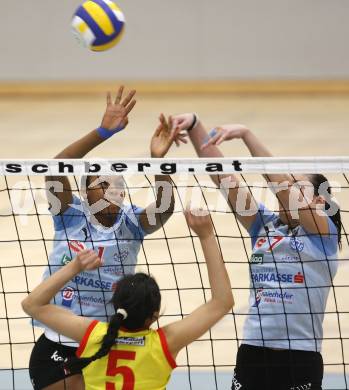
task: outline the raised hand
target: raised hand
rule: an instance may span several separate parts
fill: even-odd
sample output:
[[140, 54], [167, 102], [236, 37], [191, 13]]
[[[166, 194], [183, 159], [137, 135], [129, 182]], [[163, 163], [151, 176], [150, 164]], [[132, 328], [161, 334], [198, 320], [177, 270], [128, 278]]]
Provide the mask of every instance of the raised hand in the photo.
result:
[[155, 132], [151, 140], [151, 156], [156, 158], [160, 158], [164, 157], [170, 148], [176, 138], [180, 137], [180, 131], [179, 127], [173, 127], [171, 118], [167, 121], [164, 115], [162, 113], [159, 118], [160, 123]]
[[195, 118], [193, 113], [183, 113], [185, 114], [174, 115], [170, 117], [173, 123], [173, 126], [181, 128], [179, 129], [181, 130], [186, 130], [194, 123], [195, 119]]
[[107, 106], [102, 120], [101, 127], [111, 131], [120, 130], [126, 127], [128, 123], [128, 115], [132, 110], [136, 103], [136, 100], [132, 98], [134, 97], [136, 93], [135, 89], [130, 91], [124, 99], [123, 96], [124, 86], [121, 86], [118, 91], [115, 99], [113, 102], [110, 91], [107, 94]]
[[203, 239], [209, 237], [213, 235], [213, 227], [210, 215], [208, 212], [201, 209], [191, 209], [187, 208], [184, 213], [187, 222], [189, 227], [197, 234], [199, 238]]
[[78, 254], [74, 260], [81, 272], [82, 271], [89, 270], [93, 270], [101, 266], [102, 265], [102, 261], [98, 255], [92, 250], [83, 250]]
[[209, 138], [206, 141], [201, 147], [202, 150], [212, 145], [219, 146], [223, 141], [228, 141], [234, 139], [242, 139], [246, 135], [249, 130], [243, 125], [237, 124], [228, 124], [212, 129], [209, 134]]

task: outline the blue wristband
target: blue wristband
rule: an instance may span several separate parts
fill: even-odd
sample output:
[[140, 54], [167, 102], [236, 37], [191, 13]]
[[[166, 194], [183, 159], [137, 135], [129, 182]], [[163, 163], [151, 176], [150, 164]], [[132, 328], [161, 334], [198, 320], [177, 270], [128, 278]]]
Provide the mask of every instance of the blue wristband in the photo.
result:
[[123, 130], [124, 129], [123, 127], [119, 127], [115, 129], [109, 130], [105, 128], [101, 127], [100, 127], [96, 129], [100, 137], [105, 140], [111, 137], [115, 134]]
[[216, 128], [214, 128], [208, 133], [208, 137], [205, 137], [204, 142], [204, 144], [207, 144], [211, 138], [213, 138], [217, 133], [217, 132]]

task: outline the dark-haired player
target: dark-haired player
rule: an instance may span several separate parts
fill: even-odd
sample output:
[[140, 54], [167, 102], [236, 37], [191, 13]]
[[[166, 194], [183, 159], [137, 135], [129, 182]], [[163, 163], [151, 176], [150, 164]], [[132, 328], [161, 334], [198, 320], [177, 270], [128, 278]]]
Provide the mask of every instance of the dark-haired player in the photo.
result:
[[[125, 192], [125, 182], [121, 176], [88, 176], [83, 179], [83, 199], [74, 195], [67, 177], [46, 177], [49, 200], [53, 217], [55, 233], [53, 250], [49, 257], [49, 265], [44, 274], [44, 279], [67, 264], [82, 250], [94, 249], [104, 263], [100, 270], [86, 270], [82, 273], [74, 276], [54, 298], [54, 303], [58, 306], [70, 309], [75, 314], [103, 320], [110, 316], [113, 310], [110, 300], [117, 282], [124, 274], [134, 272], [137, 261], [137, 256], [144, 236], [157, 230], [166, 222], [173, 212], [174, 202], [171, 180], [169, 176], [161, 175], [155, 177], [156, 187], [156, 202], [143, 209], [135, 206], [124, 204]], [[34, 346], [30, 360], [30, 376], [35, 389], [57, 390], [64, 389], [84, 389], [82, 376], [69, 374], [64, 371], [60, 363], [76, 353], [77, 344], [68, 338], [46, 325], [34, 321], [35, 325], [43, 326], [45, 330]], [[81, 158], [96, 147], [112, 137], [127, 126], [129, 114], [136, 103], [134, 99], [135, 91], [131, 91], [125, 98], [121, 86], [114, 101], [107, 94], [107, 106], [100, 126], [66, 148], [55, 157], [59, 159], [74, 159]], [[176, 131], [171, 131], [163, 115], [160, 123], [151, 141], [151, 157], [163, 157], [168, 151], [177, 135]]]
[[82, 251], [72, 262], [39, 285], [22, 303], [23, 309], [30, 315], [57, 332], [81, 343], [78, 352], [79, 359], [71, 358], [66, 362], [60, 362], [67, 372], [73, 373], [82, 369], [87, 390], [112, 390], [116, 389], [131, 390], [164, 390], [176, 365], [175, 360], [178, 353], [181, 349], [201, 336], [224, 316], [233, 307], [233, 298], [229, 278], [214, 235], [210, 215], [202, 215], [187, 210], [185, 214], [188, 225], [198, 235], [206, 261], [211, 289], [211, 299], [182, 320], [171, 323], [162, 328], [155, 330], [150, 328], [151, 324], [159, 318], [161, 297], [158, 285], [153, 278], [143, 274], [128, 275], [119, 281], [112, 299], [114, 312], [109, 323], [99, 321], [79, 316], [59, 306], [50, 304], [50, 300], [58, 293], [69, 280], [81, 272], [90, 270], [102, 265], [101, 260], [94, 251]]
[[[250, 261], [250, 307], [244, 327], [243, 339], [238, 351], [232, 389], [240, 390], [258, 390], [262, 389], [275, 390], [321, 390], [323, 371], [323, 363], [321, 353], [323, 333], [323, 320], [328, 296], [338, 265], [337, 251], [341, 241], [341, 225], [340, 210], [331, 197], [331, 190], [328, 180], [323, 175], [317, 174], [294, 176], [286, 174], [269, 174], [264, 176], [268, 184], [276, 195], [279, 205], [279, 212], [272, 212], [263, 205], [254, 199], [248, 187], [241, 183], [236, 175], [225, 177], [211, 176], [215, 183], [228, 191], [228, 201], [237, 218], [250, 234], [252, 243], [252, 255]], [[208, 135], [201, 121], [193, 114], [184, 114], [172, 117], [174, 125], [188, 130], [189, 136], [197, 152], [200, 157], [223, 157], [216, 145], [232, 139], [242, 139], [253, 157], [272, 157], [271, 153], [251, 131], [242, 125], [226, 125], [213, 129]]]

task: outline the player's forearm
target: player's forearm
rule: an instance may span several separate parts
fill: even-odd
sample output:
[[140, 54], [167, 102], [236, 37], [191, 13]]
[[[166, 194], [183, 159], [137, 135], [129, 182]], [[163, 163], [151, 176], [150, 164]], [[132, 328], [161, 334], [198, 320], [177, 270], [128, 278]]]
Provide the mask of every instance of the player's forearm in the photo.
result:
[[32, 291], [22, 302], [22, 307], [25, 312], [31, 316], [35, 317], [35, 313], [43, 306], [48, 304], [59, 291], [76, 275], [81, 271], [76, 260], [74, 260], [62, 268], [61, 269], [45, 280]]
[[225, 265], [220, 253], [216, 239], [213, 234], [205, 238], [200, 238], [201, 245], [202, 247], [206, 262], [211, 289], [212, 299], [220, 302], [223, 306], [226, 311], [230, 310], [234, 303], [231, 287], [230, 281], [228, 275]]
[[[188, 132], [190, 139], [193, 145], [198, 156], [204, 158], [219, 158], [224, 157], [222, 153], [219, 148], [214, 145], [209, 146], [203, 150], [201, 149], [202, 145], [206, 142], [208, 138], [208, 134], [205, 128], [200, 120], [198, 120], [197, 124], [192, 130]], [[213, 182], [218, 186], [219, 186], [222, 179], [228, 177], [228, 175], [219, 175], [221, 176], [215, 175], [210, 175]], [[239, 180], [237, 176], [232, 174], [233, 175], [229, 175], [231, 177], [231, 181], [234, 182], [239, 183]]]
[[[250, 152], [251, 156], [256, 157], [273, 157], [273, 154], [269, 150], [260, 140], [253, 132], [247, 129], [243, 137], [243, 140]], [[267, 174], [269, 175], [264, 175], [265, 179], [269, 182], [279, 183], [292, 180], [290, 176], [286, 174]]]
[[219, 148], [213, 145], [203, 150], [200, 147], [204, 144], [208, 137], [208, 133], [200, 120], [198, 120], [197, 124], [192, 130], [188, 132], [189, 137], [195, 149], [198, 156], [201, 157], [208, 157], [219, 158], [224, 156], [219, 149]]
[[268, 150], [264, 144], [257, 138], [253, 132], [248, 129], [247, 128], [244, 134], [243, 139], [243, 140], [248, 149], [249, 149], [251, 156], [256, 157], [273, 157], [272, 153]]
[[172, 180], [168, 175], [155, 175], [156, 201], [154, 202], [146, 208], [144, 213], [141, 214], [140, 219], [141, 224], [143, 229], [149, 234], [155, 232], [165, 224], [172, 214], [174, 210], [175, 201]]
[[[94, 130], [89, 133], [80, 139], [76, 141], [67, 147], [65, 149], [55, 156], [55, 159], [75, 159], [84, 157], [88, 153], [93, 149], [104, 141], [97, 132], [98, 131]], [[62, 183], [64, 188], [64, 194], [57, 191], [51, 191], [54, 195], [58, 197], [63, 205], [71, 202], [72, 197], [71, 193], [71, 189], [69, 181], [66, 177], [52, 176], [46, 176], [45, 178], [46, 182], [51, 182]]]
[[103, 142], [104, 140], [98, 133], [95, 129], [83, 137], [73, 143], [67, 147], [56, 156], [54, 157], [57, 159], [74, 159], [83, 157], [92, 150]]
[[166, 221], [174, 211], [175, 201], [173, 185], [173, 181], [169, 175], [155, 175], [156, 198], [156, 205], [158, 209], [162, 208], [166, 208], [166, 213], [165, 217]]
[[173, 183], [171, 177], [167, 175], [155, 175], [156, 199], [156, 208], [157, 212], [155, 214], [156, 221], [156, 225], [155, 230], [156, 230], [166, 223], [173, 213], [175, 204], [175, 200], [173, 187]]

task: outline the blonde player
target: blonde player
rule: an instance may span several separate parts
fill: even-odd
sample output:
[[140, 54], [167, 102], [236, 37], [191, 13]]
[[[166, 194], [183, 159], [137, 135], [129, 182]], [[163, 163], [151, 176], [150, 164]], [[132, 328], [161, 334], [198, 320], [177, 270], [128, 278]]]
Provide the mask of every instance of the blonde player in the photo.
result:
[[229, 279], [214, 236], [210, 215], [199, 215], [198, 211], [188, 211], [184, 212], [188, 224], [199, 237], [207, 265], [212, 295], [210, 300], [183, 319], [156, 330], [150, 328], [151, 324], [159, 318], [161, 297], [158, 285], [153, 278], [141, 273], [126, 276], [118, 282], [112, 299], [112, 303], [115, 311], [109, 323], [102, 322], [79, 316], [66, 309], [50, 304], [51, 299], [76, 275], [84, 271], [100, 267], [103, 263], [94, 251], [88, 250], [82, 252], [71, 262], [39, 285], [22, 303], [25, 312], [55, 331], [81, 343], [77, 352], [78, 358], [71, 358], [61, 364], [67, 372], [79, 372], [82, 368], [87, 390], [107, 389], [142, 390], [164, 390], [176, 365], [175, 359], [180, 350], [201, 336], [226, 314], [233, 307], [233, 299]]

